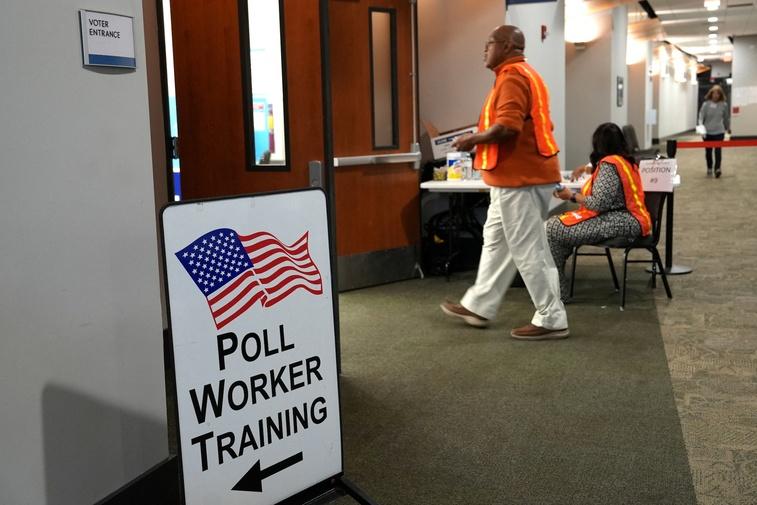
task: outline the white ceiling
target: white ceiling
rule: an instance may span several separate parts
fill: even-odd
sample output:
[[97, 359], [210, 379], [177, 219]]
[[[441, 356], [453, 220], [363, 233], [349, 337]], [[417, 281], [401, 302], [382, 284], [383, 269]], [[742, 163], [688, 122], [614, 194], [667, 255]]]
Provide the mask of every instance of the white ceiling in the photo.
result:
[[[719, 59], [732, 52], [732, 45], [727, 36], [751, 35], [757, 34], [757, 8], [754, 0], [721, 0], [720, 8], [714, 11], [709, 11], [704, 8], [704, 0], [648, 0], [660, 19], [665, 33], [665, 39], [691, 54], [709, 59]], [[710, 46], [708, 34], [717, 33], [716, 44]], [[706, 20], [710, 17], [718, 17], [717, 22], [711, 23]], [[718, 26], [718, 31], [709, 31], [708, 26]]]

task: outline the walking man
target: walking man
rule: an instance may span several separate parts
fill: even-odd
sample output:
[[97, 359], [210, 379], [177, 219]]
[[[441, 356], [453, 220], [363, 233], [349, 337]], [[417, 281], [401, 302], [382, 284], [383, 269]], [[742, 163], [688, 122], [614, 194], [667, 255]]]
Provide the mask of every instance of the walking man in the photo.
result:
[[452, 145], [461, 151], [476, 150], [474, 167], [482, 171], [483, 179], [490, 187], [490, 202], [484, 232], [484, 242], [475, 284], [467, 290], [460, 303], [445, 302], [440, 306], [444, 313], [461, 319], [472, 326], [485, 327], [496, 314], [508, 288], [519, 270], [536, 310], [530, 324], [511, 330], [511, 337], [523, 340], [536, 340], [566, 338], [569, 334], [566, 311], [560, 297], [559, 276], [549, 248], [544, 226], [554, 185], [562, 180], [557, 156], [558, 148], [552, 134], [553, 127], [549, 113], [548, 91], [541, 77], [524, 59], [525, 38], [516, 26], [503, 25], [496, 28], [487, 39], [484, 55], [486, 66], [496, 74], [494, 86], [487, 97], [479, 120], [478, 133], [462, 135]]

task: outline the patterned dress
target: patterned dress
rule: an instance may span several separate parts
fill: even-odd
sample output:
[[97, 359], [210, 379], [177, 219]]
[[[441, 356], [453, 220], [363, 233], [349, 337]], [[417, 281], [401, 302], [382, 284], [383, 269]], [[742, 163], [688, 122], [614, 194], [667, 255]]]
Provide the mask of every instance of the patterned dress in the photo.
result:
[[555, 215], [546, 222], [548, 240], [552, 254], [560, 276], [561, 298], [567, 300], [569, 292], [569, 284], [564, 271], [566, 261], [576, 246], [595, 244], [612, 238], [623, 237], [633, 240], [641, 236], [641, 225], [626, 208], [622, 183], [614, 165], [604, 162], [598, 168], [599, 172], [592, 187], [592, 195], [587, 197], [584, 204], [586, 208], [600, 212], [599, 215], [571, 226], [564, 225]]

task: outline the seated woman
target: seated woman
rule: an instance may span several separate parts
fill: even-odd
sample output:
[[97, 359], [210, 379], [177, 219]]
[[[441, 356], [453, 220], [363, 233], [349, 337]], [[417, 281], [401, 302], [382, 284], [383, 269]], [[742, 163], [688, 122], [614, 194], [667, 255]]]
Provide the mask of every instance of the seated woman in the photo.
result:
[[[560, 276], [561, 296], [564, 302], [568, 300], [569, 286], [564, 271], [566, 261], [576, 246], [597, 244], [606, 240], [623, 237], [630, 242], [641, 236], [650, 235], [652, 227], [650, 216], [644, 204], [644, 194], [637, 165], [630, 154], [621, 129], [615, 123], [604, 123], [597, 128], [593, 135], [590, 162], [591, 176], [578, 194], [567, 188], [555, 192], [554, 196], [580, 204], [579, 208], [551, 218], [546, 222], [549, 245]], [[574, 170], [574, 177], [585, 167]]]

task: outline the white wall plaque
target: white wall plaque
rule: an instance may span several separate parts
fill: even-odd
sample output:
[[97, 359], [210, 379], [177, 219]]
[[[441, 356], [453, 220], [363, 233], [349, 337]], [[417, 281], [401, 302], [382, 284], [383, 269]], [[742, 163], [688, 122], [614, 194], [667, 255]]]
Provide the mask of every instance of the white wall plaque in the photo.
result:
[[128, 16], [85, 10], [79, 10], [83, 61], [84, 66], [101, 66], [131, 68], [136, 68], [135, 52], [133, 30], [133, 18]]
[[186, 504], [271, 505], [342, 473], [342, 454], [329, 243], [325, 194], [318, 189], [294, 192], [175, 204], [166, 207], [162, 214], [164, 248], [176, 381], [182, 473]]

